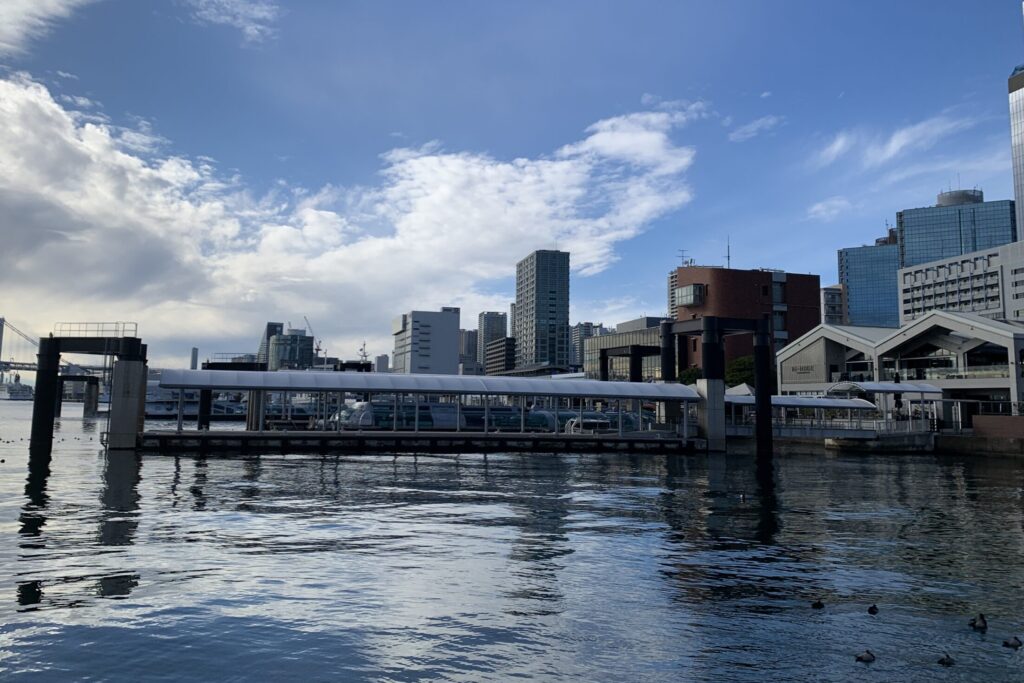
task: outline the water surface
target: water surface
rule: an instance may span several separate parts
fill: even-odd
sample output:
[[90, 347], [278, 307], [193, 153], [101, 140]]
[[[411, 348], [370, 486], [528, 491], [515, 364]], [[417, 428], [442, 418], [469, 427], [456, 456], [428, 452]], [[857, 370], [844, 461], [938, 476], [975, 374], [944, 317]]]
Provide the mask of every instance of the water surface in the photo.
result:
[[[73, 417], [81, 408], [66, 406], [49, 472], [29, 471], [27, 449], [31, 405], [0, 402], [0, 676], [5, 680], [246, 680], [503, 681], [513, 679], [612, 681], [839, 681], [1024, 680], [1024, 654], [1001, 647], [1003, 638], [1024, 634], [1024, 462], [1009, 459], [884, 456], [785, 455], [777, 457], [772, 490], [759, 489], [749, 456], [554, 456], [368, 457], [271, 456], [228, 459], [159, 456], [106, 458], [99, 449], [98, 424]], [[980, 636], [965, 626], [970, 614], [980, 611], [989, 616], [990, 632]], [[869, 647], [879, 658], [871, 667], [855, 664], [853, 656]], [[958, 662], [948, 671], [935, 664], [944, 649]], [[882, 610], [875, 618], [865, 612], [872, 602]], [[809, 608], [820, 597], [826, 609]]]

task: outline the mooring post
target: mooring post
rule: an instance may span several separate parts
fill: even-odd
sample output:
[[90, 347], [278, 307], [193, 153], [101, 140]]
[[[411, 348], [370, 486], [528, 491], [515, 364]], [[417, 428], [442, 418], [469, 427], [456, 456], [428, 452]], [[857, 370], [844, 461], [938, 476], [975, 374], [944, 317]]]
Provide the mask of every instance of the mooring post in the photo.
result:
[[49, 461], [52, 451], [53, 429], [55, 416], [56, 396], [59, 380], [59, 364], [60, 350], [59, 339], [51, 337], [40, 339], [37, 361], [36, 379], [30, 442], [30, 458]]
[[84, 394], [83, 418], [93, 418], [97, 417], [98, 411], [99, 387], [99, 378], [90, 376], [86, 383]]
[[200, 431], [209, 430], [210, 426], [210, 418], [212, 407], [212, 390], [208, 389], [201, 389], [199, 393], [199, 398], [197, 423], [197, 429]]
[[756, 451], [758, 459], [771, 459], [773, 455], [773, 433], [771, 400], [772, 390], [771, 386], [772, 342], [768, 319], [758, 321], [754, 337], [754, 355], [756, 426]]

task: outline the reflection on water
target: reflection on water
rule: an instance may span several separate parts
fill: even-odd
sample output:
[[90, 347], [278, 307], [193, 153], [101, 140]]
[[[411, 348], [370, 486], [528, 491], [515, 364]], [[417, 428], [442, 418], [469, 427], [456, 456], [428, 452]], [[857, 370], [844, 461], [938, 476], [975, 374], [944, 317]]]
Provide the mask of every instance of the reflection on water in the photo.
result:
[[[790, 454], [760, 466], [752, 457], [534, 456], [367, 458], [249, 456], [232, 460], [185, 457], [104, 457], [66, 411], [50, 467], [29, 466], [23, 445], [0, 444], [0, 565], [6, 568], [0, 631], [0, 676], [18, 678], [140, 680], [172, 676], [197, 679], [506, 680], [513, 677], [586, 680], [839, 681], [871, 676], [879, 680], [1022, 680], [1024, 654], [1001, 647], [1002, 638], [1023, 634], [1021, 579], [1024, 574], [1024, 462], [920, 456], [856, 457]], [[28, 429], [27, 416], [0, 405], [0, 432], [6, 441]], [[989, 617], [989, 634], [972, 633], [965, 620], [980, 610]], [[867, 647], [879, 657], [867, 670], [852, 658]], [[944, 649], [958, 661], [948, 672], [934, 663]], [[815, 598], [827, 603], [823, 611], [809, 608]], [[882, 610], [873, 618], [865, 609], [873, 602]]]

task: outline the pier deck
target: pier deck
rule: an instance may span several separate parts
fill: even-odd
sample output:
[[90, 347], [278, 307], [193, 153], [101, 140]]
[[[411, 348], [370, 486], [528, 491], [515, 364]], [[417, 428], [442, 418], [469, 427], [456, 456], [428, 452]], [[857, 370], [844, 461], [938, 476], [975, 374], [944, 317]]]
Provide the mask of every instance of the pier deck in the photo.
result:
[[286, 431], [249, 432], [245, 431], [148, 431], [139, 435], [138, 450], [144, 453], [164, 454], [187, 453], [215, 454], [298, 453], [336, 454], [423, 453], [496, 453], [512, 452], [599, 453], [616, 452], [677, 454], [693, 451], [696, 440], [656, 433], [634, 433], [620, 437], [614, 434], [595, 434], [573, 435], [549, 433], [494, 432], [490, 433], [446, 432], [344, 431], [340, 432]]

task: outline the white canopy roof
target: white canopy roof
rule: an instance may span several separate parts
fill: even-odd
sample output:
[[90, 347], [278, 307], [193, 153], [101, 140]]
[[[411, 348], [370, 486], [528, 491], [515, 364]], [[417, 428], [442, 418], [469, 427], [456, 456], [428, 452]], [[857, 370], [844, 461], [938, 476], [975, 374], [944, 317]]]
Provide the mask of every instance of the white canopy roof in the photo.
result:
[[643, 399], [650, 400], [699, 401], [700, 397], [696, 391], [682, 384], [642, 383], [578, 379], [556, 380], [546, 378], [382, 373], [282, 371], [274, 372], [249, 371], [164, 369], [160, 378], [160, 386], [166, 388], [188, 388], [243, 391], [256, 390], [304, 392], [336, 391], [435, 394], [476, 394]]
[[[771, 397], [772, 407], [813, 408], [867, 410], [877, 410], [876, 406], [869, 401], [862, 399], [851, 399], [841, 398], [777, 395]], [[726, 395], [725, 400], [726, 404], [741, 405], [755, 405], [755, 396], [745, 395]]]
[[941, 394], [943, 390], [932, 384], [913, 382], [851, 382], [847, 381], [835, 384], [827, 390], [827, 394], [856, 391], [872, 393], [892, 394], [896, 393]]

